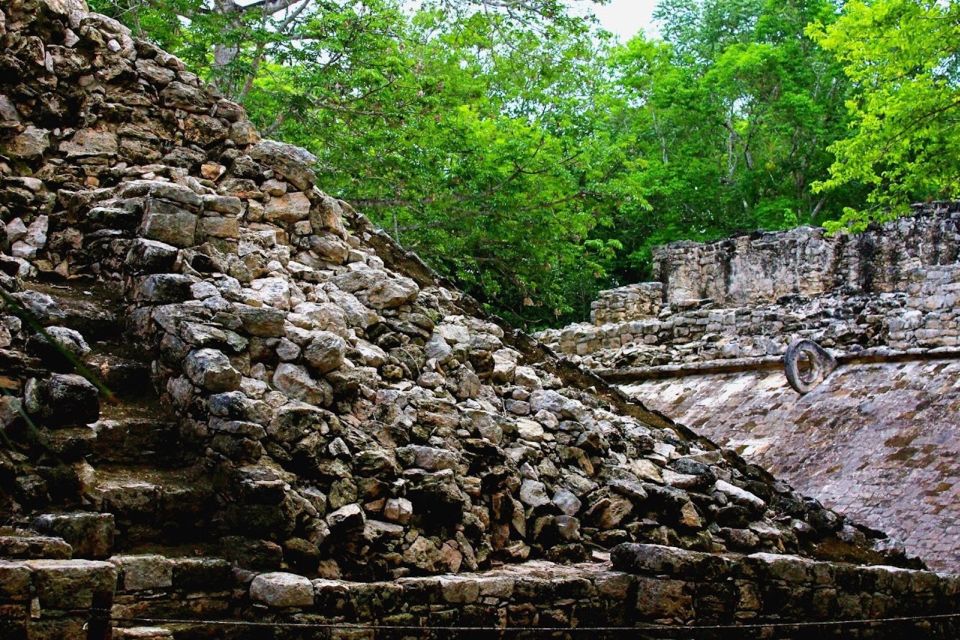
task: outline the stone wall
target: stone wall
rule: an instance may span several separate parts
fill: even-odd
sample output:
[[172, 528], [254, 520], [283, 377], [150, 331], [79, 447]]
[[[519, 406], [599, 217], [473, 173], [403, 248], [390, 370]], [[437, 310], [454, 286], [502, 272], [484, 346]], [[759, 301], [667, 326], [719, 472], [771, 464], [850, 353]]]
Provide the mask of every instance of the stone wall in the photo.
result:
[[826, 236], [823, 230], [806, 227], [779, 233], [761, 233], [739, 236], [709, 244], [679, 243], [663, 246], [654, 251], [654, 273], [664, 286], [665, 300], [675, 302], [708, 298], [721, 305], [732, 306], [772, 302], [783, 296], [796, 295], [813, 296], [839, 289], [868, 293], [903, 291], [917, 269], [956, 262], [960, 247], [960, 207], [955, 202], [916, 206], [914, 215], [853, 235]]
[[579, 356], [584, 363], [601, 368], [653, 366], [781, 355], [792, 340], [805, 337], [844, 354], [880, 347], [898, 351], [957, 347], [960, 336], [960, 313], [956, 305], [960, 282], [960, 265], [950, 264], [915, 270], [903, 276], [903, 290], [884, 294], [843, 293], [835, 292], [811, 298], [795, 297], [768, 304], [727, 307], [711, 302], [667, 305], [659, 317], [636, 316], [600, 325], [583, 323], [541, 333], [540, 337], [562, 353]]
[[[621, 637], [628, 629], [651, 630], [674, 626], [721, 627], [698, 632], [697, 637], [807, 638], [803, 625], [818, 624], [815, 637], [952, 639], [960, 628], [955, 612], [960, 602], [960, 580], [922, 571], [828, 563], [793, 556], [757, 553], [745, 556], [698, 553], [657, 545], [624, 544], [614, 549], [611, 560], [565, 565], [535, 560], [473, 574], [409, 577], [381, 583], [312, 578], [286, 572], [236, 571], [223, 559], [194, 557], [168, 558], [156, 555], [122, 555], [100, 562], [78, 560], [1, 562], [0, 623], [6, 640], [82, 637], [101, 640], [111, 637], [162, 640], [177, 638], [284, 639], [325, 637], [368, 638], [416, 633], [417, 637], [450, 637], [453, 627], [488, 631], [541, 628], [536, 637], [569, 638], [571, 629], [590, 629], [598, 637]], [[871, 623], [869, 619], [893, 617], [909, 613], [907, 621]]]
[[591, 320], [594, 324], [598, 325], [655, 316], [660, 313], [663, 301], [663, 286], [659, 283], [639, 283], [611, 290], [601, 292], [597, 300], [591, 304]]

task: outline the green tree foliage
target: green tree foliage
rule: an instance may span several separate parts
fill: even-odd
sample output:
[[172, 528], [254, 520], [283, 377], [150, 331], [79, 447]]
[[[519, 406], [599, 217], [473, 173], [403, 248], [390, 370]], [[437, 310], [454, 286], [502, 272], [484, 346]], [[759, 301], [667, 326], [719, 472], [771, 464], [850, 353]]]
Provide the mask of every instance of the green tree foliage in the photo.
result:
[[960, 3], [925, 0], [878, 0], [868, 4], [856, 0], [847, 4], [841, 18], [829, 26], [819, 22], [810, 25], [809, 34], [843, 64], [843, 68], [856, 90], [847, 105], [852, 117], [851, 134], [829, 147], [836, 157], [828, 178], [818, 184], [818, 190], [828, 193], [859, 182], [870, 189], [866, 207], [847, 209], [841, 224], [855, 229], [864, 227], [868, 222], [901, 214], [910, 202], [934, 198], [955, 198], [960, 196]]
[[827, 194], [813, 193], [812, 182], [825, 176], [832, 158], [825, 148], [845, 133], [847, 117], [843, 106], [849, 87], [838, 65], [805, 34], [805, 27], [813, 19], [829, 20], [837, 8], [827, 0], [664, 0], [656, 11], [662, 23], [662, 42], [637, 37], [615, 53], [611, 62], [619, 80], [621, 135], [633, 141], [632, 155], [643, 160], [623, 172], [624, 190], [642, 195], [647, 204], [619, 209], [616, 230], [631, 230], [623, 240], [628, 249], [616, 266], [629, 280], [642, 276], [652, 246], [680, 238], [707, 240], [744, 230], [785, 228], [800, 223], [819, 223], [856, 198], [855, 186]]

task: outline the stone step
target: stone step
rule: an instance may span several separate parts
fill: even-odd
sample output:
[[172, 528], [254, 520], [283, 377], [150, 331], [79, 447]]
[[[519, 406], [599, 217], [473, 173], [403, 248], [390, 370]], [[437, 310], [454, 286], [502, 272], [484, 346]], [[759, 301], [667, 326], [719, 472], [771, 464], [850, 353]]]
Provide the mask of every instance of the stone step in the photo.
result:
[[28, 311], [30, 317], [45, 326], [63, 326], [80, 332], [88, 343], [103, 340], [119, 341], [122, 336], [123, 318], [122, 313], [123, 303], [120, 283], [80, 283], [58, 284], [31, 282], [25, 287], [25, 291], [14, 296]]
[[71, 546], [63, 538], [47, 535], [40, 535], [33, 531], [17, 530], [0, 530], [0, 558], [13, 559], [71, 559], [73, 550]]
[[199, 468], [160, 469], [151, 466], [103, 465], [95, 470], [93, 480], [83, 492], [96, 512], [113, 514], [117, 529], [117, 548], [127, 549], [140, 544], [154, 543], [175, 544], [206, 539], [210, 535], [208, 517], [213, 512], [214, 492], [211, 484]]
[[96, 433], [96, 439], [92, 454], [96, 461], [110, 463], [149, 463], [156, 466], [180, 467], [195, 462], [197, 455], [189, 453], [190, 447], [184, 447], [178, 424], [173, 421], [163, 421], [150, 417], [128, 417], [117, 419], [102, 419], [91, 426]]
[[69, 543], [73, 550], [73, 557], [88, 559], [103, 559], [112, 555], [115, 533], [115, 525], [113, 515], [88, 512], [66, 512], [64, 513], [48, 513], [40, 515], [32, 523], [33, 529], [47, 535], [57, 536]]
[[128, 357], [111, 353], [96, 353], [87, 358], [86, 369], [107, 389], [116, 396], [120, 398], [132, 398], [147, 397], [155, 395], [151, 376], [150, 363], [146, 356], [139, 358]]
[[193, 463], [197, 458], [196, 449], [183, 441], [178, 423], [164, 417], [159, 409], [151, 411], [129, 406], [111, 407], [105, 404], [102, 418], [93, 424], [77, 427], [45, 430], [47, 443], [50, 449], [66, 461], [73, 462], [83, 460], [95, 466], [102, 464], [141, 464], [164, 468], [183, 467]]
[[[238, 589], [244, 589], [244, 572], [236, 572], [232, 564], [223, 558], [203, 555], [181, 555], [181, 549], [156, 546], [148, 553], [132, 553], [112, 556], [109, 560], [118, 569], [118, 585], [111, 612], [121, 626], [136, 626], [148, 623], [143, 619], [212, 620], [231, 619]], [[175, 638], [198, 638], [221, 637], [211, 635], [211, 626], [201, 624], [182, 623], [162, 623], [163, 627], [173, 632]]]

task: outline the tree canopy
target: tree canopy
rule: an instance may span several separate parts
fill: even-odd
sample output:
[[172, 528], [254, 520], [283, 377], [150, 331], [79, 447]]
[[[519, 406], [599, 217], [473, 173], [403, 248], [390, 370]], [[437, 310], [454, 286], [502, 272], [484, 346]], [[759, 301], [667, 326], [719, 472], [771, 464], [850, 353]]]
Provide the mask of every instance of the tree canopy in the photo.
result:
[[843, 3], [839, 0], [661, 0], [657, 9], [660, 37], [640, 34], [622, 45], [563, 0], [92, 0], [91, 4], [180, 56], [225, 95], [242, 103], [265, 135], [308, 147], [318, 158], [317, 172], [324, 190], [353, 202], [402, 242], [495, 311], [524, 326], [539, 327], [583, 317], [597, 290], [646, 277], [653, 245], [680, 239], [709, 240], [738, 231], [828, 222], [854, 227], [903, 209], [910, 200], [957, 196], [957, 51], [960, 46], [960, 12], [954, 4], [905, 0]]
[[834, 142], [828, 149], [836, 157], [827, 177], [817, 184], [816, 189], [825, 193], [854, 184], [863, 184], [870, 192], [863, 206], [845, 209], [841, 224], [860, 229], [869, 222], [902, 214], [909, 203], [926, 198], [955, 198], [960, 196], [960, 4], [926, 0], [878, 0], [869, 4], [858, 1], [849, 2], [839, 20], [829, 25], [814, 21], [808, 29], [809, 34], [840, 62], [855, 90], [846, 104], [851, 117], [851, 134]]

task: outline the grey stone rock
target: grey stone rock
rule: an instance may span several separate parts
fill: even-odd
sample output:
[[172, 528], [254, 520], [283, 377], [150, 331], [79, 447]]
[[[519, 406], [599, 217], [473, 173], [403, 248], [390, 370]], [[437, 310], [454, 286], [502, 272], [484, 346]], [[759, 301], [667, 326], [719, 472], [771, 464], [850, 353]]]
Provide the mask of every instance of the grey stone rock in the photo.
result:
[[766, 507], [766, 502], [752, 493], [721, 479], [718, 479], [715, 486], [716, 490], [722, 492], [737, 504], [762, 512]]
[[271, 168], [279, 175], [283, 177], [300, 191], [304, 191], [313, 187], [315, 176], [312, 168], [318, 159], [304, 149], [287, 144], [271, 140], [262, 140], [248, 149], [247, 153], [256, 161]]
[[270, 436], [280, 442], [290, 442], [301, 439], [313, 433], [326, 433], [328, 428], [323, 411], [312, 405], [300, 402], [291, 402], [277, 409], [267, 429]]
[[138, 238], [132, 243], [125, 260], [126, 265], [136, 272], [146, 273], [169, 272], [172, 268], [178, 252], [176, 247], [160, 241], [143, 238]]
[[395, 308], [415, 300], [419, 292], [419, 288], [413, 280], [403, 277], [397, 277], [379, 280], [367, 291], [367, 300], [374, 308], [383, 309]]
[[338, 335], [325, 331], [315, 332], [313, 340], [303, 349], [303, 357], [307, 364], [316, 372], [322, 375], [339, 368], [343, 365], [347, 346], [345, 341]]
[[327, 515], [325, 520], [331, 531], [334, 533], [352, 530], [362, 528], [366, 520], [363, 510], [356, 504], [349, 504], [334, 511]]
[[313, 235], [310, 239], [310, 249], [321, 259], [334, 264], [343, 264], [347, 259], [349, 255], [349, 246], [339, 238], [331, 235]]
[[250, 597], [253, 601], [262, 603], [273, 608], [287, 608], [296, 607], [301, 608], [312, 607], [314, 600], [313, 586], [308, 578], [294, 574], [281, 572], [274, 572], [261, 574], [255, 577], [250, 585]]
[[281, 363], [277, 367], [272, 380], [275, 387], [292, 398], [314, 405], [323, 406], [329, 405], [332, 400], [332, 390], [329, 384], [324, 381], [314, 379], [304, 367], [289, 363]]
[[156, 200], [155, 207], [164, 212], [170, 211], [166, 208], [171, 203], [185, 206], [190, 209], [196, 211], [201, 208], [203, 201], [202, 197], [190, 188], [180, 184], [159, 180], [150, 180], [142, 179], [123, 183], [119, 189], [119, 196], [123, 198], [145, 198], [145, 205], [149, 205], [152, 200]]
[[149, 207], [144, 217], [141, 232], [144, 238], [161, 242], [176, 247], [185, 248], [194, 246], [198, 219], [197, 215], [185, 210], [177, 212], [151, 212]]
[[232, 365], [229, 359], [219, 350], [207, 348], [191, 351], [184, 362], [184, 372], [191, 381], [195, 384], [209, 391], [218, 392], [233, 391], [239, 387], [242, 375]]
[[93, 605], [95, 598], [104, 593], [112, 593], [117, 583], [117, 570], [113, 564], [102, 561], [72, 559], [68, 560], [53, 560], [41, 559], [28, 561], [24, 563], [32, 572], [32, 580], [36, 599], [41, 608], [53, 610], [90, 609]]
[[384, 509], [384, 517], [391, 521], [404, 525], [409, 523], [413, 515], [413, 506], [411, 502], [404, 498], [392, 498], [387, 500]]
[[186, 275], [167, 273], [169, 274], [152, 274], [145, 278], [141, 284], [138, 294], [139, 299], [145, 302], [158, 303], [164, 303], [181, 302], [192, 298], [191, 287], [195, 281]]
[[116, 134], [110, 131], [95, 129], [81, 129], [74, 134], [71, 139], [60, 143], [59, 150], [69, 158], [82, 158], [92, 156], [112, 156], [118, 153], [118, 140]]
[[437, 545], [429, 538], [424, 536], [420, 536], [413, 541], [403, 554], [403, 560], [405, 564], [413, 566], [422, 571], [429, 572], [435, 572], [442, 564], [441, 552]]
[[538, 507], [551, 503], [550, 497], [548, 496], [545, 485], [541, 482], [525, 479], [521, 484], [519, 496], [522, 503], [531, 507]]
[[114, 515], [106, 513], [75, 512], [77, 513], [45, 514], [37, 518], [32, 525], [39, 532], [60, 537], [72, 546], [74, 557], [93, 559], [103, 559], [109, 557], [113, 550], [115, 532]]
[[35, 159], [43, 155], [50, 146], [50, 131], [30, 125], [21, 133], [9, 140], [0, 144], [0, 152], [14, 159], [25, 160]]
[[153, 60], [145, 59], [138, 59], [135, 64], [138, 73], [154, 84], [160, 87], [164, 87], [175, 79], [176, 75], [173, 71], [158, 64]]
[[42, 332], [38, 332], [31, 336], [27, 346], [31, 352], [48, 361], [53, 362], [64, 360], [71, 364], [82, 361], [92, 350], [79, 331], [60, 326], [51, 326], [45, 328]]
[[99, 401], [97, 388], [82, 376], [74, 374], [51, 374], [48, 378], [41, 380], [33, 378], [28, 381], [25, 390], [24, 408], [28, 415], [42, 426], [51, 427], [78, 426], [95, 422], [99, 416]]
[[163, 102], [167, 106], [182, 109], [186, 111], [196, 112], [208, 109], [210, 104], [203, 91], [196, 87], [177, 81], [170, 82], [161, 92], [160, 96]]
[[460, 464], [459, 456], [454, 452], [449, 450], [419, 445], [409, 445], [398, 448], [396, 452], [398, 458], [404, 466], [421, 468], [431, 471], [437, 471], [445, 469], [456, 469]]
[[264, 219], [270, 222], [291, 224], [308, 218], [310, 214], [311, 202], [303, 192], [292, 192], [279, 197], [273, 197], [268, 200], [264, 209]]
[[565, 515], [574, 516], [578, 513], [582, 505], [582, 503], [575, 494], [568, 490], [560, 488], [554, 494], [552, 501]]
[[110, 562], [116, 565], [120, 571], [122, 576], [121, 588], [126, 591], [137, 591], [161, 589], [171, 587], [173, 583], [173, 563], [163, 555], [119, 555], [111, 557]]
[[235, 305], [235, 310], [239, 316], [245, 331], [251, 335], [261, 337], [280, 337], [284, 335], [284, 325], [285, 315], [281, 310], [264, 307], [256, 307], [245, 305]]

